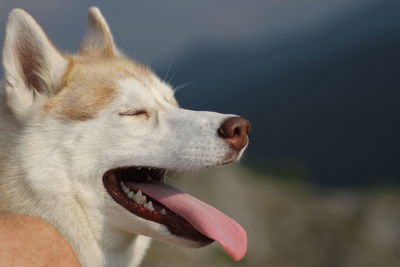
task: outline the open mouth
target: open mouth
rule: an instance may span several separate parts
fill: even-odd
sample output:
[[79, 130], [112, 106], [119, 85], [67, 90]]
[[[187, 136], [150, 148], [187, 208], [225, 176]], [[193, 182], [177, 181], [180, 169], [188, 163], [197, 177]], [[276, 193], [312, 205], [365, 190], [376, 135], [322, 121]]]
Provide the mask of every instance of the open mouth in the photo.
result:
[[244, 256], [247, 248], [247, 237], [245, 232], [241, 226], [235, 221], [213, 207], [165, 183], [166, 169], [150, 167], [136, 166], [111, 169], [103, 175], [103, 182], [107, 191], [116, 202], [137, 216], [166, 226], [171, 233], [179, 237], [195, 241], [200, 246], [216, 241], [222, 246], [233, 259], [238, 260]]
[[114, 199], [118, 203], [139, 217], [165, 225], [170, 232], [178, 236], [182, 237], [202, 243], [206, 245], [214, 241], [199, 232], [194, 228], [183, 218], [155, 199], [146, 194], [138, 188], [138, 184], [146, 183], [156, 185], [165, 184], [166, 169], [153, 168], [149, 167], [128, 167], [126, 168], [119, 168], [108, 171], [104, 176], [104, 183], [108, 192]]

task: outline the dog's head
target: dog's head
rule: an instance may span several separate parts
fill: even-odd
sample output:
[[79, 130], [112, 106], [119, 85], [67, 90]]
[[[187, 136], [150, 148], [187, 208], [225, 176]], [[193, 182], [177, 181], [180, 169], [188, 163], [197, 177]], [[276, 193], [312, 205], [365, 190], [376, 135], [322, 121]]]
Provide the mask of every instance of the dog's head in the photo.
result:
[[165, 184], [165, 177], [169, 170], [189, 170], [235, 162], [240, 158], [248, 142], [247, 134], [250, 129], [250, 122], [237, 116], [210, 112], [186, 110], [179, 107], [169, 84], [161, 80], [149, 69], [126, 58], [115, 46], [109, 27], [96, 7], [89, 10], [89, 27], [79, 52], [74, 55], [63, 54], [54, 47], [38, 24], [23, 10], [12, 10], [7, 27], [3, 57], [5, 73], [5, 99], [16, 123], [21, 130], [20, 144], [32, 154], [23, 155], [25, 167], [34, 180], [42, 176], [51, 176], [52, 180], [45, 180], [47, 184], [31, 185], [61, 192], [68, 191], [80, 204], [95, 235], [101, 235], [106, 231], [123, 232], [146, 235], [188, 246], [201, 246], [216, 240], [236, 259], [242, 258], [246, 249], [246, 236], [242, 228], [231, 219], [204, 203]]

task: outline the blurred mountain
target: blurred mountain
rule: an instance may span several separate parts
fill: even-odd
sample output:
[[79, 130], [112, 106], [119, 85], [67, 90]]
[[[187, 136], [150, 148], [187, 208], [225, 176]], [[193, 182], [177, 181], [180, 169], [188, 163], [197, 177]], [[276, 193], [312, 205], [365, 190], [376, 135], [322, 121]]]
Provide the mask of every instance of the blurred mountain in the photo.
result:
[[[262, 42], [254, 45], [211, 46], [201, 49], [179, 62], [172, 69], [178, 70], [173, 78], [173, 85], [189, 82], [195, 83], [177, 93], [177, 97], [183, 107], [239, 114], [249, 119], [254, 126], [248, 155], [250, 159], [258, 159], [271, 169], [283, 169], [287, 166], [293, 167], [297, 176], [303, 176], [322, 184], [348, 185], [400, 181], [400, 126], [399, 122], [400, 106], [400, 3], [395, 1], [383, 2], [352, 13], [344, 13], [326, 25], [315, 26], [312, 30], [284, 37], [273, 43]], [[165, 73], [168, 68], [164, 66], [159, 73]]]
[[377, 188], [359, 189], [339, 188], [330, 188], [283, 182], [278, 178], [264, 175], [247, 168], [237, 167], [220, 167], [199, 172], [182, 174], [171, 177], [170, 182], [184, 191], [210, 204], [236, 220], [245, 228], [248, 236], [248, 252], [241, 261], [235, 262], [216, 244], [198, 249], [190, 249], [154, 241], [148, 254], [144, 260], [142, 267], [177, 267], [186, 266], [197, 267], [210, 266], [227, 267], [231, 266], [242, 267], [370, 267], [384, 266], [391, 267], [399, 266], [400, 258], [400, 212], [399, 208], [400, 198], [399, 189]]

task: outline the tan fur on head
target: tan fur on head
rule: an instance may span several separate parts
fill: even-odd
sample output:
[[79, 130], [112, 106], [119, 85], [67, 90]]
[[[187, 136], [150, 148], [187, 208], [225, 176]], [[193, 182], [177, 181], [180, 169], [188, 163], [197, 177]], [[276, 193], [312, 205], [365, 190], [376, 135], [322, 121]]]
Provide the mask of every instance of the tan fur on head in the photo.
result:
[[48, 102], [44, 107], [46, 113], [54, 112], [56, 117], [71, 121], [83, 121], [93, 118], [100, 111], [113, 101], [117, 94], [117, 82], [122, 79], [127, 78], [134, 78], [145, 86], [151, 86], [153, 73], [142, 65], [135, 64], [122, 57], [115, 57], [104, 60], [98, 60], [94, 58], [79, 54], [71, 58], [70, 70], [64, 75], [64, 85], [57, 94], [50, 98]]
[[38, 103], [46, 102], [44, 109], [46, 113], [55, 112], [56, 117], [72, 121], [82, 121], [90, 119], [114, 99], [116, 95], [116, 84], [117, 80], [130, 77], [136, 79], [146, 87], [152, 86], [155, 77], [149, 69], [133, 62], [120, 55], [114, 43], [112, 35], [108, 25], [98, 8], [93, 7], [89, 9], [88, 22], [88, 29], [78, 54], [71, 56], [62, 54], [55, 48], [42, 29], [31, 16], [22, 10], [16, 9], [11, 12], [6, 32], [5, 45], [3, 56], [5, 70], [7, 102], [16, 117], [20, 120], [24, 120], [25, 116], [29, 116], [32, 108]]

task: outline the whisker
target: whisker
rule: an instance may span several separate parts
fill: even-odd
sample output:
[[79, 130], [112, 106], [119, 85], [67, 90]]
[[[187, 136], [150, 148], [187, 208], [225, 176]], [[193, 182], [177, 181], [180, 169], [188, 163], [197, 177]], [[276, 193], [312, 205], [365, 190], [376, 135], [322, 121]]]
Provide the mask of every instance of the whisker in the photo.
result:
[[174, 56], [168, 65], [166, 74], [165, 75], [164, 80], [166, 81], [171, 68], [175, 60], [176, 56]]
[[178, 72], [180, 72], [183, 68], [182, 66], [180, 69], [176, 70], [168, 80], [168, 81], [166, 82], [171, 83], [172, 80]]
[[195, 84], [194, 82], [189, 82], [185, 83], [175, 87], [176, 88], [173, 88], [174, 93], [175, 93], [181, 89], [182, 89], [188, 86]]

